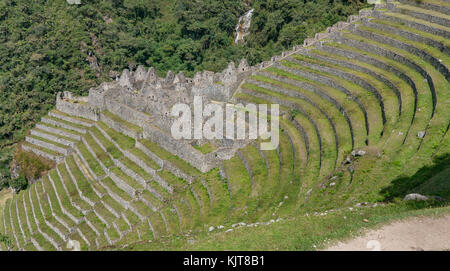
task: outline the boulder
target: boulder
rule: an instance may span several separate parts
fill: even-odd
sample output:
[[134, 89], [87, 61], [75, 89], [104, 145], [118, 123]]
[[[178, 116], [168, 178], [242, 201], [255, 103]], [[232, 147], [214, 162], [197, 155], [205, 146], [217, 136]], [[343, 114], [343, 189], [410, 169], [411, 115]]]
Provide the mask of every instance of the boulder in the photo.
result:
[[411, 193], [413, 194], [409, 194], [405, 196], [403, 200], [406, 201], [425, 201], [429, 199], [429, 198], [423, 195], [415, 193]]

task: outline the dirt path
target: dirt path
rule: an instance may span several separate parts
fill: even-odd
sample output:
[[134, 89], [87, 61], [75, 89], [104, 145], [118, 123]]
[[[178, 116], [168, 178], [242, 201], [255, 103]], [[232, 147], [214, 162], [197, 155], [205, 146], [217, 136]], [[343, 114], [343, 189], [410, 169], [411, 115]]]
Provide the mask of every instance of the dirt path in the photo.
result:
[[0, 191], [0, 207], [1, 207], [5, 204], [6, 200], [13, 197], [13, 195], [10, 189], [4, 189]]
[[384, 226], [378, 230], [373, 230], [369, 231], [363, 236], [349, 241], [341, 242], [334, 246], [326, 249], [330, 251], [363, 250], [380, 250], [384, 251], [401, 250], [445, 250], [450, 251], [450, 214], [440, 218], [422, 217], [414, 218], [396, 222], [389, 225]]

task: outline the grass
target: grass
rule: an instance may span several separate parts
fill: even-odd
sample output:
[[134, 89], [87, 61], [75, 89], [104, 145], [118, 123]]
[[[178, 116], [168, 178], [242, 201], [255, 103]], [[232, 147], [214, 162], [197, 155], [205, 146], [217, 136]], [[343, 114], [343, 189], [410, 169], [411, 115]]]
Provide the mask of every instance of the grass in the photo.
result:
[[193, 147], [201, 152], [201, 153], [206, 154], [213, 152], [216, 148], [212, 143], [208, 142], [198, 146], [200, 145], [193, 145]]
[[61, 154], [55, 151], [51, 150], [50, 149], [35, 145], [28, 142], [24, 142], [23, 141], [22, 146], [30, 147], [28, 148], [36, 149], [42, 152], [49, 154], [53, 156], [60, 156]]
[[40, 133], [45, 134], [58, 138], [63, 139], [65, 140], [74, 143], [78, 141], [72, 138], [68, 137], [58, 134], [44, 130], [42, 130], [38, 128], [34, 128], [33, 130]]
[[104, 151], [97, 143], [92, 136], [88, 133], [84, 136], [84, 138], [87, 143], [95, 154], [96, 158], [101, 161], [105, 167], [109, 168], [114, 166], [114, 163], [107, 152]]
[[250, 89], [257, 92], [287, 100], [288, 100], [297, 104], [306, 111], [308, 117], [314, 120], [316, 124], [318, 129], [318, 133], [320, 133], [322, 147], [321, 154], [321, 176], [323, 177], [329, 174], [334, 168], [336, 164], [337, 154], [335, 138], [333, 135], [335, 135], [330, 122], [323, 113], [319, 111], [316, 107], [300, 99], [288, 98], [281, 94], [277, 92], [270, 90], [251, 84], [246, 83], [242, 87]]
[[129, 129], [137, 132], [141, 132], [143, 131], [142, 128], [136, 125], [126, 121], [122, 119], [118, 116], [106, 110], [102, 112], [105, 116], [109, 118], [115, 122], [120, 124]]
[[129, 151], [142, 161], [148, 166], [153, 169], [158, 170], [160, 169], [160, 167], [153, 159], [148, 156], [141, 150], [136, 148], [133, 148], [129, 150]]
[[86, 145], [81, 142], [77, 144], [77, 147], [80, 152], [82, 156], [86, 161], [89, 167], [96, 176], [100, 177], [105, 175], [105, 173], [102, 167], [98, 161], [87, 148]]
[[97, 195], [92, 188], [88, 180], [86, 179], [81, 171], [75, 162], [75, 160], [74, 156], [69, 156], [66, 158], [66, 162], [71, 172], [74, 177], [78, 187], [85, 197], [89, 198], [92, 202], [97, 202], [99, 199]]
[[[42, 122], [38, 124], [40, 124], [54, 129], [59, 130], [66, 133], [72, 134], [77, 136], [81, 136], [84, 134], [80, 132], [68, 129], [58, 126], [57, 126], [47, 123]], [[46, 133], [48, 133], [47, 131]]]
[[[396, 86], [400, 93], [402, 104], [402, 108], [401, 115], [398, 120], [396, 124], [395, 130], [400, 131], [406, 135], [413, 120], [414, 120], [415, 110], [415, 102], [414, 91], [412, 87], [402, 79], [391, 72], [388, 71], [358, 60], [354, 58], [348, 58], [338, 55], [319, 50], [312, 50], [312, 54], [313, 53], [317, 55], [326, 57], [340, 61], [342, 61], [357, 65], [363, 68], [368, 69], [375, 73], [385, 77], [388, 80], [395, 86]], [[403, 142], [403, 137], [399, 137], [393, 138], [392, 137], [387, 140], [391, 146], [397, 145], [401, 145]], [[344, 46], [343, 45], [339, 45], [343, 50]], [[382, 60], [379, 57], [378, 60]]]
[[318, 75], [327, 77], [346, 89], [355, 97], [359, 99], [363, 105], [367, 113], [368, 123], [370, 127], [369, 135], [369, 141], [371, 144], [377, 142], [379, 139], [383, 130], [382, 110], [376, 97], [370, 91], [366, 90], [362, 87], [348, 80], [343, 79], [338, 76], [323, 72], [311, 69], [286, 60], [282, 61], [282, 65], [292, 69], [296, 69], [304, 71]]
[[153, 142], [149, 140], [145, 139], [143, 139], [139, 141], [141, 143], [152, 152], [162, 159], [170, 162], [181, 170], [190, 175], [195, 176], [199, 175], [200, 171], [195, 168], [188, 163], [177, 156], [164, 149]]
[[384, 129], [388, 131], [391, 130], [394, 124], [398, 119], [399, 113], [399, 106], [400, 102], [397, 97], [393, 89], [392, 89], [387, 85], [383, 82], [363, 72], [348, 68], [342, 67], [339, 65], [330, 64], [330, 63], [312, 58], [307, 56], [301, 55], [294, 55], [295, 59], [302, 61], [329, 67], [335, 69], [340, 70], [347, 73], [358, 77], [364, 80], [369, 84], [374, 87], [382, 98], [384, 106], [384, 110], [386, 118], [386, 121]]
[[[196, 241], [190, 244], [187, 237], [181, 237], [177, 239], [154, 240], [153, 242], [130, 245], [125, 250], [181, 250], [185, 251], [194, 250], [206, 251], [211, 250], [243, 250], [247, 251], [276, 250], [284, 251], [289, 250], [319, 250], [331, 245], [338, 240], [342, 240], [361, 234], [361, 230], [376, 228], [389, 222], [415, 216], [438, 216], [447, 215], [450, 211], [449, 207], [425, 209], [417, 209], [416, 207], [400, 204], [374, 208], [362, 208], [355, 211], [344, 210], [323, 216], [299, 216], [290, 220], [286, 220], [269, 225], [250, 228], [244, 227], [225, 234], [225, 231], [211, 233], [203, 232], [188, 237]], [[368, 222], [364, 222], [366, 218]]]
[[97, 122], [99, 128], [103, 130], [110, 137], [124, 150], [130, 149], [134, 147], [135, 145], [135, 139], [134, 139], [116, 131], [105, 124], [106, 123], [101, 122]]
[[105, 178], [100, 181], [107, 187], [115, 194], [124, 200], [129, 202], [133, 200], [132, 199], [131, 196], [115, 184], [115, 182], [109, 177]]
[[93, 124], [94, 122], [95, 121], [91, 120], [77, 116], [75, 116], [55, 109], [50, 111], [51, 112], [55, 114], [67, 117], [73, 119], [89, 124]]
[[357, 146], [363, 145], [366, 137], [365, 129], [366, 131], [364, 113], [357, 103], [350, 97], [342, 91], [329, 86], [292, 73], [286, 71], [281, 69], [274, 68], [270, 68], [266, 71], [278, 76], [281, 76], [286, 78], [304, 83], [311, 85], [320, 90], [327, 95], [332, 98], [340, 104], [346, 111], [351, 121], [354, 132], [354, 141]]
[[[337, 159], [339, 162], [342, 158], [344, 152], [348, 152], [352, 150], [353, 139], [350, 130], [350, 125], [336, 106], [332, 103], [324, 99], [317, 94], [313, 94], [309, 91], [305, 90], [294, 85], [285, 83], [265, 76], [253, 76], [259, 81], [264, 82], [274, 86], [293, 90], [301, 93], [305, 97], [312, 102], [308, 102], [319, 109], [320, 113], [325, 112], [330, 119], [330, 121], [334, 126], [336, 130], [339, 144], [339, 153]], [[271, 71], [278, 76], [281, 76], [286, 78], [293, 77], [297, 78], [294, 74], [286, 72], [280, 69], [273, 68]], [[306, 109], [305, 103], [301, 103], [302, 108]], [[313, 111], [306, 110], [313, 116]], [[254, 89], [254, 85], [249, 88]], [[309, 104], [307, 108], [310, 108]]]
[[[58, 118], [50, 116], [45, 116], [46, 119], [49, 119], [58, 123], [59, 123], [63, 124], [68, 127], [64, 127], [65, 129], [74, 130], [77, 132], [83, 131], [86, 130], [86, 126], [85, 126], [68, 121]], [[59, 129], [59, 126], [58, 127]]]

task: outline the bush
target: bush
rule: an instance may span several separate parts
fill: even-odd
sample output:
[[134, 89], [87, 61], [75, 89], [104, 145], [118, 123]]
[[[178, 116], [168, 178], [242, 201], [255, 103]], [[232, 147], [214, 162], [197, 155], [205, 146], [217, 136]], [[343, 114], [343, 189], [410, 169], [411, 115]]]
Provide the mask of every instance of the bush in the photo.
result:
[[18, 178], [10, 180], [9, 184], [11, 188], [13, 188], [16, 192], [17, 193], [22, 190], [26, 189], [28, 185], [28, 182], [24, 175], [20, 175]]
[[24, 151], [19, 147], [17, 150], [14, 158], [19, 167], [21, 175], [24, 175], [27, 180], [35, 180], [40, 178], [43, 174], [49, 170], [54, 167], [54, 162], [44, 158], [36, 155], [33, 153]]

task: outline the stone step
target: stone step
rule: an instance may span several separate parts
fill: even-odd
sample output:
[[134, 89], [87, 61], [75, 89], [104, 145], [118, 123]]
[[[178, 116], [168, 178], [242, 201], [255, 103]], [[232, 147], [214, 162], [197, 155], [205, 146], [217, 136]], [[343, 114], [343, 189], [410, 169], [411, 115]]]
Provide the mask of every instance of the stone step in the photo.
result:
[[57, 143], [52, 143], [40, 137], [34, 136], [27, 136], [25, 140], [31, 144], [40, 147], [53, 151], [59, 154], [61, 154], [65, 156], [69, 154], [71, 151], [69, 148], [64, 146]]
[[36, 123], [36, 128], [46, 132], [51, 133], [55, 135], [59, 135], [65, 137], [70, 138], [77, 141], [81, 140], [81, 134], [76, 134], [69, 132], [71, 130], [66, 130], [58, 129], [57, 126], [52, 126], [54, 125], [48, 124], [44, 125], [43, 123], [38, 123], [37, 125]]
[[450, 27], [450, 18], [445, 14], [431, 10], [425, 9], [419, 7], [406, 4], [401, 4], [397, 3], [393, 5], [388, 5], [388, 8], [396, 12], [398, 12], [402, 14], [406, 14], [411, 16], [417, 18], [441, 25], [446, 27]]
[[94, 122], [91, 120], [85, 119], [78, 117], [73, 116], [63, 112], [57, 110], [53, 110], [48, 113], [49, 116], [56, 118], [75, 124], [81, 125], [86, 127], [90, 127], [92, 126]]
[[139, 127], [133, 124], [127, 122], [115, 115], [110, 112], [106, 111], [105, 111], [100, 114], [100, 120], [105, 123], [110, 127], [118, 132], [122, 133], [137, 140], [143, 138], [143, 133], [142, 128]]
[[78, 127], [73, 125], [73, 124], [60, 119], [48, 116], [49, 117], [43, 117], [41, 120], [43, 123], [52, 125], [58, 127], [64, 128], [65, 129], [74, 131], [78, 133], [85, 134], [86, 132], [86, 128]]
[[57, 163], [59, 163], [63, 161], [64, 157], [60, 154], [48, 149], [26, 142], [24, 142], [21, 146], [21, 148], [25, 151], [33, 152], [37, 155], [53, 161]]
[[30, 131], [30, 135], [46, 139], [46, 140], [51, 141], [56, 143], [61, 144], [68, 147], [72, 147], [75, 145], [76, 141], [72, 139], [67, 138], [63, 138], [54, 134], [38, 129], [35, 128]]

